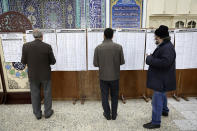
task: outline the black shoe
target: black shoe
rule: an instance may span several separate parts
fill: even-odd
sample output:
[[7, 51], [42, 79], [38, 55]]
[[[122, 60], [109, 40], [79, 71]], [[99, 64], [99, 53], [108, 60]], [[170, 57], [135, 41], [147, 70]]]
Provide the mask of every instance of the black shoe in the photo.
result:
[[36, 119], [39, 120], [42, 118], [41, 116], [37, 117], [36, 115]]
[[45, 116], [46, 119], [50, 118], [54, 113], [54, 111], [52, 110], [50, 115]]
[[153, 124], [150, 122], [148, 123], [143, 125], [144, 128], [151, 129], [160, 128], [160, 125]]
[[162, 112], [162, 116], [168, 116], [168, 112]]
[[112, 115], [112, 120], [116, 120], [117, 116], [117, 113], [116, 115]]
[[108, 117], [103, 111], [103, 115], [107, 120], [111, 120], [111, 116], [109, 115]]

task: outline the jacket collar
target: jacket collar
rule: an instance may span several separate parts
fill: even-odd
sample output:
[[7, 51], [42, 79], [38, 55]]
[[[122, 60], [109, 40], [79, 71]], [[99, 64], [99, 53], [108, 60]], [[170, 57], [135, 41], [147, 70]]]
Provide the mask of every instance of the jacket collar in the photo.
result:
[[113, 42], [112, 39], [105, 39], [104, 38], [103, 43]]
[[167, 37], [163, 39], [163, 42], [158, 45], [158, 48], [169, 42], [171, 39], [171, 37]]
[[41, 40], [37, 39], [33, 40], [37, 42], [43, 42]]

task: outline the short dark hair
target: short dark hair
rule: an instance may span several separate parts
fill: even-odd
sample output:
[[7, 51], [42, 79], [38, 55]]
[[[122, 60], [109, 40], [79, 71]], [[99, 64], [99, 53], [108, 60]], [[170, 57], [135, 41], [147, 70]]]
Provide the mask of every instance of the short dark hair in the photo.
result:
[[106, 39], [112, 39], [114, 31], [110, 28], [106, 28], [104, 31], [104, 35]]

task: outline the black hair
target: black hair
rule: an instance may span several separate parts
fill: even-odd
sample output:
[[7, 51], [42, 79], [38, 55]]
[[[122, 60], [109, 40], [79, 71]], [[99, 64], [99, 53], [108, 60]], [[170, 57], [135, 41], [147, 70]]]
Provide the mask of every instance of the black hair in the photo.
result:
[[114, 31], [110, 28], [106, 28], [104, 31], [104, 35], [106, 39], [112, 39], [113, 37], [113, 35]]

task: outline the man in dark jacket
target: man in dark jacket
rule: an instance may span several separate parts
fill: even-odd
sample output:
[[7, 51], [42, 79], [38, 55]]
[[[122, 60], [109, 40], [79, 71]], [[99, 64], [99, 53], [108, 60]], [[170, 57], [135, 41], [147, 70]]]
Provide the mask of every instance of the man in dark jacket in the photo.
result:
[[33, 112], [37, 119], [41, 119], [42, 115], [41, 106], [41, 101], [40, 86], [43, 85], [44, 91], [44, 98], [45, 118], [49, 118], [53, 113], [52, 106], [51, 85], [51, 69], [50, 65], [54, 65], [56, 62], [52, 49], [50, 45], [43, 42], [42, 43], [43, 38], [43, 34], [37, 29], [33, 30], [33, 35], [35, 39], [34, 41], [27, 43], [23, 45], [21, 62], [26, 65], [27, 63], [28, 70], [28, 74], [30, 85], [31, 94], [31, 98], [33, 110]]
[[[100, 85], [102, 97], [102, 104], [104, 111], [103, 116], [108, 120], [113, 119], [111, 120], [115, 120], [117, 116], [118, 97], [119, 95], [119, 87], [120, 69], [120, 65], [124, 64], [125, 62], [122, 47], [121, 45], [117, 44], [112, 41], [113, 35], [113, 31], [111, 28], [107, 28], [104, 32], [104, 39], [103, 43], [96, 47], [94, 54], [94, 58], [93, 62], [94, 66], [99, 67], [99, 71]], [[109, 92], [110, 90], [111, 98], [111, 102], [112, 100], [111, 106], [112, 110], [110, 112], [110, 108], [108, 100]]]
[[153, 53], [152, 55], [148, 55], [146, 59], [146, 62], [149, 66], [147, 77], [147, 88], [154, 90], [154, 93], [152, 99], [152, 121], [149, 123], [143, 125], [144, 128], [152, 129], [156, 128], [160, 128], [161, 119], [161, 115], [165, 116], [169, 116], [168, 115], [169, 110], [167, 106], [167, 101], [166, 92], [175, 90], [176, 88], [176, 78], [175, 61], [176, 55], [174, 47], [171, 43], [167, 26], [161, 25], [155, 32], [155, 38], [157, 47]]

